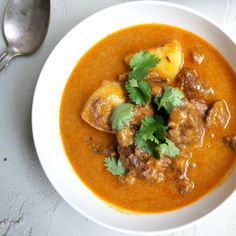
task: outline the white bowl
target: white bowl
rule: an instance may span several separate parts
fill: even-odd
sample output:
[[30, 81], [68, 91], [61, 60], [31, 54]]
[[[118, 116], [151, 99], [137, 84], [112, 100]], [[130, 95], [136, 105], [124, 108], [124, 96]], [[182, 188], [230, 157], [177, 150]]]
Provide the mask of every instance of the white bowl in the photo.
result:
[[167, 232], [195, 223], [222, 204], [234, 191], [236, 187], [236, 171], [235, 169], [222, 185], [198, 201], [191, 205], [175, 211], [158, 214], [145, 214], [139, 215], [122, 213], [115, 210], [99, 199], [83, 184], [72, 168], [65, 154], [59, 130], [59, 111], [61, 99], [64, 87], [71, 72], [79, 59], [92, 45], [112, 32], [131, 25], [135, 25], [143, 23], [162, 23], [180, 27], [190, 31], [202, 37], [209, 42], [222, 53], [235, 72], [236, 70], [236, 46], [230, 38], [215, 24], [205, 17], [198, 13], [185, 7], [170, 3], [155, 1], [141, 1], [137, 2], [131, 2], [111, 7], [97, 13], [80, 23], [63, 38], [53, 51], [47, 61], [40, 75], [35, 92], [32, 111], [32, 119], [33, 133], [36, 149], [43, 168], [51, 183], [61, 196], [74, 208], [79, 212], [88, 218], [101, 225], [124, 232], [145, 235]]

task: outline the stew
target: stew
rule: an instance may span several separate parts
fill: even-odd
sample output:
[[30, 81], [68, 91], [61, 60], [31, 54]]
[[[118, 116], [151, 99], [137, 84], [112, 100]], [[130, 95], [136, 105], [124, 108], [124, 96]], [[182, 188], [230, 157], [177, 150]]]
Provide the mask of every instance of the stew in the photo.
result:
[[60, 121], [61, 135], [66, 153], [73, 168], [80, 178], [95, 194], [114, 207], [128, 211], [149, 213], [173, 210], [187, 205], [197, 200], [221, 183], [234, 165], [236, 153], [236, 82], [235, 75], [229, 65], [219, 52], [203, 39], [187, 31], [172, 26], [156, 24], [146, 24], [129, 27], [113, 33], [100, 41], [95, 45], [81, 58], [68, 79], [62, 98], [60, 112]]

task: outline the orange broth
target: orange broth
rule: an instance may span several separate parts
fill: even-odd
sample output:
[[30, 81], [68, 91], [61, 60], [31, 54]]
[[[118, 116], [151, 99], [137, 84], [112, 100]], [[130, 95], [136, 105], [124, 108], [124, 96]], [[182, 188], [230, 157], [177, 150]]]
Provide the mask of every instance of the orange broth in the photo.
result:
[[[235, 75], [229, 65], [219, 52], [203, 39], [187, 31], [171, 26], [155, 24], [146, 24], [131, 27], [115, 32], [100, 41], [95, 45], [81, 58], [68, 79], [62, 98], [60, 112], [60, 121], [61, 135], [67, 156], [74, 170], [87, 187], [102, 199], [118, 208], [130, 211], [148, 213], [170, 211], [187, 205], [199, 199], [219, 184], [230, 170], [234, 163], [236, 154], [222, 142], [222, 137], [236, 133], [236, 82]], [[104, 167], [104, 155], [95, 153], [89, 148], [88, 140], [92, 138], [96, 143], [108, 146], [115, 141], [113, 135], [102, 132], [90, 126], [81, 119], [80, 113], [87, 99], [101, 84], [103, 80], [117, 80], [118, 75], [128, 70], [123, 58], [129, 53], [158, 46], [163, 43], [173, 39], [178, 40], [182, 45], [184, 52], [184, 65], [195, 69], [203, 82], [214, 90], [213, 100], [224, 99], [230, 108], [231, 118], [227, 129], [217, 128], [206, 131], [203, 146], [194, 151], [190, 163], [196, 163], [196, 168], [188, 168], [188, 177], [194, 181], [195, 187], [192, 192], [182, 195], [176, 190], [174, 181], [169, 179], [157, 184], [139, 179], [132, 185], [122, 183], [118, 178], [111, 175]], [[191, 49], [201, 49], [205, 56], [203, 63], [199, 65], [194, 64], [191, 59]]]

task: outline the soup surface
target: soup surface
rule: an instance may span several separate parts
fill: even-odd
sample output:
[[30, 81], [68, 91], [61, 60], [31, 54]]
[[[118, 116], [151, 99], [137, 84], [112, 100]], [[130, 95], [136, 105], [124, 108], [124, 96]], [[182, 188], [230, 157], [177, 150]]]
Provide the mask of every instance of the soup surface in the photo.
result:
[[[171, 26], [154, 24], [146, 24], [131, 27], [118, 31], [108, 36], [97, 43], [81, 58], [71, 74], [66, 85], [62, 99], [60, 113], [60, 121], [61, 135], [66, 153], [73, 169], [90, 190], [110, 204], [121, 209], [138, 212], [160, 212], [172, 210], [185, 206], [197, 200], [219, 184], [233, 166], [236, 154], [231, 140], [225, 138], [236, 134], [236, 82], [235, 75], [228, 64], [218, 51], [201, 38], [189, 32]], [[169, 158], [171, 162], [184, 166], [179, 169], [170, 165], [165, 170], [165, 177], [159, 181], [148, 181], [144, 178], [136, 178], [134, 183], [130, 184], [121, 177], [111, 175], [104, 165], [104, 150], [111, 149], [115, 144], [115, 135], [101, 131], [91, 126], [80, 117], [84, 106], [92, 93], [102, 85], [103, 81], [118, 81], [118, 76], [130, 69], [123, 59], [128, 55], [143, 50], [157, 47], [173, 40], [177, 40], [182, 46], [184, 61], [182, 68], [189, 68], [194, 69], [204, 85], [209, 88], [210, 94], [206, 100], [209, 117], [210, 109], [216, 101], [223, 101], [227, 107], [229, 113], [223, 126], [219, 124], [206, 129], [208, 117], [202, 118], [204, 127], [201, 145], [191, 150], [189, 156], [182, 161], [181, 157]], [[181, 169], [185, 171], [185, 182], [180, 182], [181, 176], [177, 174]], [[180, 187], [187, 181], [191, 186]], [[177, 180], [180, 185], [176, 185]]]

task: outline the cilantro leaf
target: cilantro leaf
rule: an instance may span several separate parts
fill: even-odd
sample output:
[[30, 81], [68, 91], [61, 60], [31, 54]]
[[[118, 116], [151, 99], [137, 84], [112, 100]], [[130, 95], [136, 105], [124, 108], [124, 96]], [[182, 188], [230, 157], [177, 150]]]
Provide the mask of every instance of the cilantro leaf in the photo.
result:
[[141, 127], [139, 131], [142, 135], [143, 139], [145, 140], [149, 139], [153, 141], [160, 139], [164, 139], [166, 136], [166, 134], [167, 126], [164, 126], [164, 120], [162, 116], [156, 115], [158, 116], [147, 116], [143, 119], [141, 123]]
[[160, 58], [157, 58], [154, 54], [150, 54], [147, 50], [135, 53], [130, 62], [130, 65], [132, 69], [131, 73], [129, 74], [129, 78], [133, 78], [139, 81], [146, 77], [150, 69], [151, 69], [157, 65], [160, 61]]
[[154, 126], [151, 126], [147, 127], [143, 127], [141, 128], [136, 132], [138, 136], [139, 136], [145, 141], [149, 140], [154, 142], [159, 143], [158, 139], [154, 136], [155, 130], [156, 132], [156, 127]]
[[138, 105], [143, 105], [146, 103], [150, 102], [151, 98], [151, 89], [148, 83], [144, 79], [148, 74], [149, 70], [156, 66], [160, 61], [161, 60], [154, 55], [155, 54], [150, 54], [147, 50], [135, 53], [130, 62], [130, 64], [132, 71], [129, 73], [128, 80], [125, 85], [126, 88], [130, 99], [132, 102]]
[[157, 151], [159, 151], [155, 148], [157, 147], [157, 143], [156, 142], [160, 143], [158, 141], [158, 140], [153, 141], [151, 140], [144, 140], [142, 134], [139, 132], [137, 132], [134, 137], [135, 143], [137, 146], [138, 147], [142, 149], [150, 155], [159, 155]]
[[126, 170], [123, 163], [118, 159], [113, 157], [106, 157], [104, 160], [104, 164], [107, 170], [114, 176], [121, 176], [125, 174]]
[[146, 103], [150, 102], [151, 98], [151, 89], [147, 82], [145, 81], [146, 80], [138, 81], [134, 79], [131, 79], [126, 82], [125, 86], [128, 92], [129, 97], [132, 102], [138, 105], [143, 105]]
[[166, 136], [166, 131], [168, 127], [166, 126], [158, 126], [154, 134], [157, 138], [158, 136], [158, 139], [164, 139]]
[[150, 69], [151, 69], [157, 65], [160, 61], [160, 58], [158, 58], [153, 54], [150, 53], [146, 50], [134, 54], [130, 62], [131, 69], [132, 68], [135, 73], [134, 77], [139, 80], [139, 79], [143, 79], [146, 76]]
[[167, 126], [164, 125], [164, 121], [163, 117], [159, 116], [147, 116], [141, 121], [141, 125], [140, 129], [136, 132], [134, 140], [135, 140], [135, 144], [140, 148], [141, 148], [146, 152], [151, 155], [153, 155], [159, 157], [159, 153], [158, 144], [159, 146], [161, 140], [166, 138], [166, 134]]
[[168, 113], [172, 111], [174, 107], [181, 105], [182, 101], [183, 97], [184, 99], [184, 94], [178, 89], [170, 86], [166, 86], [165, 88], [164, 86], [164, 93], [163, 93], [161, 98], [159, 97], [155, 97], [154, 100], [154, 104], [155, 102], [158, 106], [158, 109], [162, 108], [161, 107], [165, 108], [165, 109]]
[[181, 150], [177, 147], [176, 146], [170, 139], [166, 138], [165, 141], [165, 143], [160, 144], [158, 147], [160, 154], [162, 154], [170, 157], [174, 157], [178, 155], [179, 155], [180, 151]]
[[113, 109], [110, 118], [110, 120], [112, 124], [112, 129], [119, 130], [124, 128], [128, 126], [130, 120], [133, 116], [134, 114], [133, 107], [134, 107], [132, 104], [128, 103], [124, 103], [119, 105], [114, 108]]
[[138, 82], [138, 81], [134, 79], [130, 79], [129, 81], [129, 85], [132, 87], [137, 88], [139, 87]]
[[148, 115], [141, 121], [141, 125], [144, 127], [147, 126], [160, 125], [164, 125], [165, 122], [163, 117], [159, 115], [154, 116]]
[[153, 98], [153, 102], [158, 106], [160, 103], [160, 99], [161, 101], [162, 94], [159, 94]]

